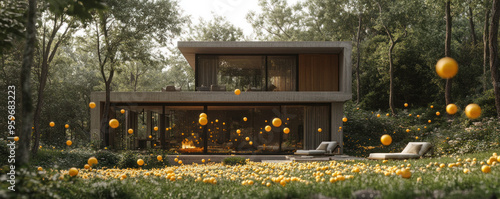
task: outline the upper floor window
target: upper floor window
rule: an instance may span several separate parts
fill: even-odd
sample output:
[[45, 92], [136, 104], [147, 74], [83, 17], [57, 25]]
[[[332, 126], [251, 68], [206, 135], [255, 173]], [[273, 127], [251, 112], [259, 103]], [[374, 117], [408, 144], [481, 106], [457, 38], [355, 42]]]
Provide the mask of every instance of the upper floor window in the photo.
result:
[[196, 65], [196, 86], [198, 91], [228, 91], [236, 89], [240, 89], [244, 91], [296, 91], [297, 73], [297, 55], [291, 55], [270, 56], [262, 55], [198, 55]]

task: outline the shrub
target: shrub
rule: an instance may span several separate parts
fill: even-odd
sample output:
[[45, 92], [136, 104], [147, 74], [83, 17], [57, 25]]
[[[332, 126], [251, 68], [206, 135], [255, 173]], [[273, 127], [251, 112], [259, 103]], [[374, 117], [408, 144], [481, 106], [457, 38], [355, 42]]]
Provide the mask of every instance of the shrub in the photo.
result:
[[241, 157], [228, 157], [223, 160], [224, 165], [245, 165], [246, 163], [246, 162], [245, 158]]

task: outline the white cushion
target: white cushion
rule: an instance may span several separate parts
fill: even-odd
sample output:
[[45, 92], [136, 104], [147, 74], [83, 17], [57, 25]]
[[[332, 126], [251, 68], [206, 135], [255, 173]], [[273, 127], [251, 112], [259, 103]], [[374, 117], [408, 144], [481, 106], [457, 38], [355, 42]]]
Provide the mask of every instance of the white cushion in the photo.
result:
[[410, 148], [412, 147], [411, 145], [417, 144], [421, 144], [422, 146], [418, 154], [419, 155], [421, 156], [428, 152], [428, 150], [432, 148], [432, 144], [428, 142], [409, 142], [407, 146], [405, 148], [401, 153], [407, 153]]
[[407, 159], [418, 158], [421, 156], [417, 154], [407, 153], [371, 153], [368, 158], [369, 159], [378, 159], [382, 160], [387, 159]]
[[293, 154], [298, 155], [319, 155], [324, 154], [327, 152], [323, 150], [298, 150]]

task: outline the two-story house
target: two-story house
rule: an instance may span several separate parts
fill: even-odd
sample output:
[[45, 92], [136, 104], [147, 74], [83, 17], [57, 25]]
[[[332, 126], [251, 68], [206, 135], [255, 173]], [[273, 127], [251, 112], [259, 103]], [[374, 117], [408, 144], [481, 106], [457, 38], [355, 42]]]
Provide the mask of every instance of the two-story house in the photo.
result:
[[[171, 149], [183, 153], [228, 154], [236, 153], [267, 154], [290, 153], [298, 149], [312, 149], [317, 147], [321, 141], [337, 141], [342, 144], [343, 132], [338, 128], [342, 126], [343, 110], [343, 103], [352, 98], [351, 83], [351, 54], [352, 46], [350, 42], [204, 42], [191, 41], [178, 43], [178, 48], [195, 72], [195, 91], [180, 91], [173, 86], [166, 85], [164, 90], [156, 92], [111, 92], [111, 118], [117, 118], [120, 122], [120, 128], [110, 130], [109, 135], [103, 135], [100, 131], [100, 124], [105, 98], [105, 92], [93, 92], [90, 99], [98, 105], [91, 112], [91, 140], [112, 148], [123, 149], [135, 149], [156, 148]], [[198, 120], [201, 113], [207, 113], [209, 123], [203, 126], [199, 124]], [[274, 127], [271, 123], [274, 118], [279, 118], [283, 121], [281, 127]], [[234, 95], [235, 88], [242, 91], [240, 95]], [[273, 128], [269, 132], [264, 129], [268, 124]], [[289, 133], [282, 132], [285, 127], [290, 129]], [[132, 129], [133, 133], [129, 134], [127, 129]], [[343, 153], [341, 147], [338, 153]], [[121, 113], [122, 108], [126, 113]]]

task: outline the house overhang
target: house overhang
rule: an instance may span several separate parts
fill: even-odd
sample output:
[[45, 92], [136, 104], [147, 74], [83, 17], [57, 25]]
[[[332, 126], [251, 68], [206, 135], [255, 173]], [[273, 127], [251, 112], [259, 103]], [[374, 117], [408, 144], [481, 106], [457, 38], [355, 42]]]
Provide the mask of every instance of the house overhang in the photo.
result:
[[237, 41], [225, 42], [211, 41], [207, 42], [197, 41], [179, 41], [177, 45], [179, 49], [192, 68], [195, 69], [195, 58], [196, 54], [340, 54], [347, 51], [351, 52], [352, 46], [351, 42], [315, 41], [289, 42], [271, 42], [251, 41], [235, 42]]

